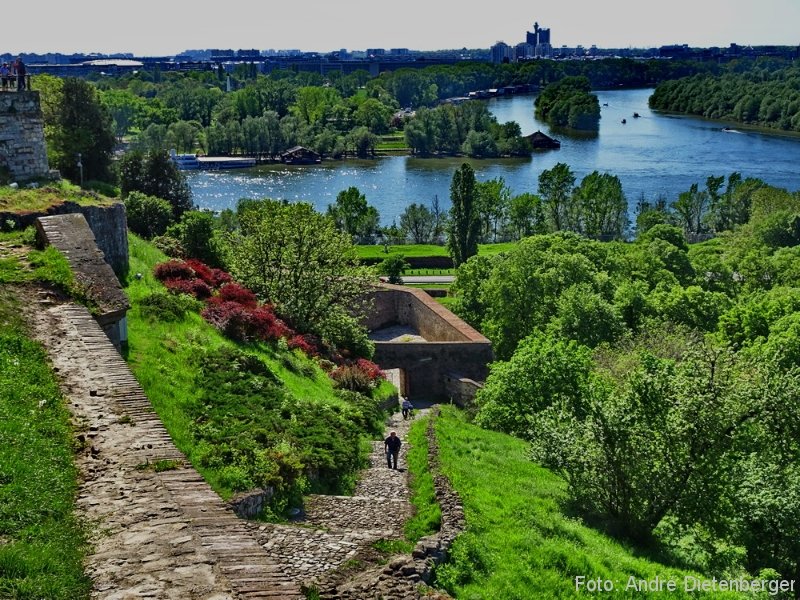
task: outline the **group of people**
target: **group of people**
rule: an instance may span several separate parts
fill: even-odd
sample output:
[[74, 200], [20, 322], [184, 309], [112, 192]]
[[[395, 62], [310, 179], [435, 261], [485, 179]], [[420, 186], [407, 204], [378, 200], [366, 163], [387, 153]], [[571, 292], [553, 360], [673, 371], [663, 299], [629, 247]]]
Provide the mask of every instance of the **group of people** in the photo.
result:
[[16, 79], [16, 91], [22, 91], [26, 89], [26, 68], [20, 56], [12, 63], [3, 63], [0, 67], [0, 86], [3, 91], [13, 90]]
[[[384, 450], [386, 455], [388, 468], [396, 470], [400, 449], [402, 445], [402, 441], [395, 431], [391, 431], [389, 436], [385, 440]], [[406, 419], [413, 417], [413, 404], [403, 396], [401, 406], [403, 418]]]

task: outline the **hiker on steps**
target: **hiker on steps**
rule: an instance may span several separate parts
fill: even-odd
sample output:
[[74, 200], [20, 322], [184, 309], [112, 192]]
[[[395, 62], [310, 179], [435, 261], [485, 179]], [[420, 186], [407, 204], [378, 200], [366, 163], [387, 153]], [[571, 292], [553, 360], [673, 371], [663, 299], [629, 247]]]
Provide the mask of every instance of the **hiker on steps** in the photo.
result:
[[399, 453], [402, 443], [399, 437], [397, 436], [395, 431], [391, 431], [389, 436], [385, 440], [385, 450], [387, 459], [388, 467], [396, 470]]

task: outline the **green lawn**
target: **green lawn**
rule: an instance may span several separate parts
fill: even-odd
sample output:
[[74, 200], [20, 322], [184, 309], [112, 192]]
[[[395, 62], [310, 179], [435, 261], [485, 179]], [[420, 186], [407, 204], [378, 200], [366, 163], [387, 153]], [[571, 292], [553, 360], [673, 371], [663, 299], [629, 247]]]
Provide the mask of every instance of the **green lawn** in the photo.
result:
[[73, 462], [76, 443], [70, 423], [70, 416], [41, 346], [27, 339], [21, 323], [19, 306], [9, 287], [0, 287], [0, 598], [66, 600], [88, 598], [91, 583], [83, 572], [82, 562], [88, 549], [84, 527], [74, 514], [77, 485], [77, 470]]
[[[694, 597], [683, 592], [683, 577], [690, 572], [666, 566], [638, 556], [636, 551], [566, 515], [559, 506], [565, 497], [565, 484], [562, 479], [531, 462], [525, 442], [506, 435], [481, 429], [466, 422], [463, 413], [451, 407], [444, 407], [436, 425], [443, 470], [462, 497], [468, 528], [453, 544], [450, 563], [437, 569], [437, 583], [460, 600], [527, 600], [535, 598], [569, 598], [590, 595], [576, 592], [575, 576], [606, 579], [615, 581], [615, 592], [602, 594], [606, 597], [623, 598], [668, 597], [673, 598]], [[652, 581], [656, 576], [674, 580], [679, 583], [677, 592], [651, 593], [625, 591], [629, 576]], [[732, 594], [717, 593], [714, 597], [738, 597]]]
[[[363, 258], [382, 259], [394, 254], [401, 254], [406, 257], [420, 257], [449, 256], [445, 245], [420, 244], [407, 244], [405, 245], [394, 245], [388, 246], [388, 255], [384, 250], [384, 245], [360, 245], [356, 247], [359, 258]], [[487, 244], [483, 244], [479, 245], [479, 254], [484, 255], [492, 255], [509, 250], [517, 243], [515, 242], [503, 242], [505, 243]]]

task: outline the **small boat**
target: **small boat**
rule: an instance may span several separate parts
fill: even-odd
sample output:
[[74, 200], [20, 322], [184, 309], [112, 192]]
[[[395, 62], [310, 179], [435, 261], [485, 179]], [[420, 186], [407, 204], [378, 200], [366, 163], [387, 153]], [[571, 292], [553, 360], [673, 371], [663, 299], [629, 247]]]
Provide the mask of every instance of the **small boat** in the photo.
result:
[[608, 107], [608, 103], [603, 103], [604, 108], [605, 107]]
[[623, 118], [621, 122], [622, 124], [626, 124], [627, 123], [626, 119]]
[[633, 115], [634, 118], [639, 118], [640, 116], [638, 112], [634, 112]]

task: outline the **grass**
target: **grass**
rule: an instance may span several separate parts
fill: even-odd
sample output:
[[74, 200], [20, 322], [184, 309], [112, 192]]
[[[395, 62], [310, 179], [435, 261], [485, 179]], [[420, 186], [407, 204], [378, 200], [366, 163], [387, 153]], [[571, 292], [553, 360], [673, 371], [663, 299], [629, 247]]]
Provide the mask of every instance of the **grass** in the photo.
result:
[[405, 140], [404, 134], [400, 133], [398, 134], [393, 134], [380, 136], [379, 142], [376, 146], [376, 151], [391, 151], [395, 152], [400, 151], [411, 151]]
[[407, 454], [407, 464], [411, 476], [410, 480], [411, 502], [415, 510], [414, 516], [406, 522], [404, 534], [407, 540], [414, 543], [423, 537], [430, 535], [438, 531], [441, 523], [441, 510], [436, 500], [432, 476], [428, 467], [428, 446], [426, 432], [428, 424], [428, 418], [415, 420], [410, 429], [408, 439], [410, 448]]
[[0, 212], [38, 212], [67, 201], [74, 202], [81, 205], [97, 205], [104, 206], [112, 204], [115, 200], [104, 197], [96, 193], [84, 190], [63, 180], [59, 182], [54, 182], [35, 189], [23, 188], [14, 189], [8, 186], [0, 187]]
[[[395, 254], [400, 254], [406, 257], [428, 257], [449, 256], [446, 246], [442, 245], [422, 244], [409, 244], [405, 245], [393, 245], [388, 247], [389, 253], [384, 252], [384, 245], [361, 245], [357, 246], [357, 254], [359, 258], [376, 259], [382, 259]], [[517, 242], [503, 242], [505, 243], [487, 244], [479, 244], [479, 255], [493, 255], [510, 250]]]
[[[436, 425], [442, 468], [463, 500], [468, 529], [452, 545], [449, 562], [437, 569], [437, 583], [457, 598], [467, 600], [551, 598], [570, 598], [590, 595], [576, 592], [575, 576], [614, 580], [616, 591], [603, 596], [618, 598], [648, 597], [646, 593], [624, 591], [630, 575], [643, 580], [672, 579], [678, 583], [678, 591], [658, 595], [674, 598], [695, 597], [683, 591], [683, 577], [691, 573], [648, 560], [636, 551], [566, 515], [561, 508], [566, 492], [565, 482], [561, 478], [529, 461], [527, 444], [510, 436], [484, 430], [467, 423], [463, 414], [452, 407], [444, 407]], [[740, 597], [733, 594], [716, 593], [715, 597]]]
[[77, 490], [77, 471], [73, 461], [73, 436], [68, 413], [43, 349], [26, 337], [21, 324], [19, 305], [7, 285], [0, 292], [0, 598], [70, 600], [88, 598], [91, 582], [83, 573], [82, 563], [88, 548], [84, 528], [74, 515], [74, 503]]

